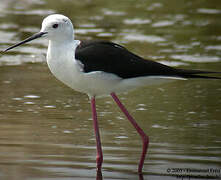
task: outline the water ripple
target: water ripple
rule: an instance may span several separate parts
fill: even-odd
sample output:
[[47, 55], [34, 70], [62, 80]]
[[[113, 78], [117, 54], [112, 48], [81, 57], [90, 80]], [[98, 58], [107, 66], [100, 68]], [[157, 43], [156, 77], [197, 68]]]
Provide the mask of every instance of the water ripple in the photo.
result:
[[134, 41], [141, 41], [153, 43], [166, 41], [167, 40], [163, 38], [155, 35], [150, 35], [134, 34], [127, 34], [129, 35], [125, 35], [124, 38], [125, 40]]
[[221, 12], [221, 10], [217, 9], [201, 8], [197, 9], [198, 14], [199, 13], [206, 14], [220, 14]]
[[152, 23], [152, 27], [164, 27], [174, 25], [175, 22], [166, 20], [162, 21], [160, 21], [153, 24]]
[[125, 19], [123, 22], [126, 24], [132, 25], [137, 24], [148, 24], [152, 21], [148, 19], [143, 19], [135, 18], [133, 19]]
[[221, 58], [217, 56], [208, 56], [192, 55], [171, 55], [170, 57], [173, 59], [179, 59], [186, 62], [195, 62], [200, 63], [215, 62], [220, 62], [221, 60]]

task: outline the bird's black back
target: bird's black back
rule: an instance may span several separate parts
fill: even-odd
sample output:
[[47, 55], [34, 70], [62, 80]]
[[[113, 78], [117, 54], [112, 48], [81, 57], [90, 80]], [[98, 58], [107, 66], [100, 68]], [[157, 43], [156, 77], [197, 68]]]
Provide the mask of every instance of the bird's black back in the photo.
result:
[[164, 65], [160, 63], [153, 61], [144, 59], [136, 55], [129, 51], [125, 48], [117, 44], [111, 42], [101, 41], [81, 41], [80, 45], [77, 47], [76, 51], [75, 58], [81, 62], [84, 66], [83, 68], [85, 73], [96, 71], [102, 71], [115, 74], [122, 78], [130, 78], [146, 76], [169, 76], [173, 77], [196, 78], [210, 78], [206, 76], [195, 75], [202, 73], [214, 73], [212, 72], [196, 70], [190, 70], [178, 69]]
[[130, 52], [125, 48], [117, 44], [109, 42], [101, 41], [97, 41], [95, 42], [83, 42], [77, 47], [76, 54], [76, 59], [81, 61], [82, 64], [84, 64], [84, 72], [101, 71], [112, 73], [117, 75], [122, 78], [129, 78], [142, 76], [161, 75], [170, 75], [175, 73], [174, 69], [168, 66], [152, 61], [148, 60], [144, 60], [144, 59]]

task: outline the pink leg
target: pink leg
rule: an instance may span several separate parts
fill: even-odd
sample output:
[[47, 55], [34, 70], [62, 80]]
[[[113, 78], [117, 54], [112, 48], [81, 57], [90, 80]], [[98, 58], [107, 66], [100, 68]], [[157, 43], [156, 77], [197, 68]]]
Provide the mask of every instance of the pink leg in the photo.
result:
[[100, 139], [99, 128], [97, 119], [96, 106], [95, 101], [95, 97], [92, 97], [91, 100], [92, 115], [93, 119], [93, 123], [95, 134], [96, 139], [97, 155], [96, 161], [97, 163], [97, 171], [101, 171], [102, 161], [103, 163], [103, 157], [101, 143]]
[[134, 119], [129, 113], [127, 110], [116, 95], [115, 93], [111, 93], [112, 98], [113, 98], [119, 107], [131, 123], [137, 131], [141, 137], [143, 141], [143, 149], [138, 168], [138, 172], [141, 173], [142, 173], [142, 170], [146, 154], [148, 147], [149, 142], [149, 138], [144, 132], [138, 125]]

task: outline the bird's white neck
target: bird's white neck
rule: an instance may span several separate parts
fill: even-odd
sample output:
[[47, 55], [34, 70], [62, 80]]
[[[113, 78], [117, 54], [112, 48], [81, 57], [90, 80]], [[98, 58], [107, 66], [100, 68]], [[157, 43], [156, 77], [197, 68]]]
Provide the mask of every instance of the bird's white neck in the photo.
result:
[[61, 41], [63, 42], [57, 41], [49, 40], [49, 44], [47, 54], [47, 62], [50, 63], [48, 62], [52, 60], [55, 61], [59, 61], [61, 63], [65, 63], [62, 61], [66, 61], [71, 58], [72, 60], [75, 59], [75, 51], [77, 47], [80, 43], [80, 41], [78, 40], [71, 39], [67, 41]]
[[72, 82], [69, 81], [74, 81], [72, 80], [74, 79], [69, 77], [73, 77], [74, 74], [72, 73], [78, 73], [78, 68], [76, 65], [75, 57], [75, 53], [76, 49], [80, 42], [81, 41], [75, 40], [74, 39], [72, 40], [61, 43], [57, 42], [59, 41], [54, 41], [50, 40], [49, 43], [47, 54], [47, 61], [49, 68], [51, 71], [56, 77], [58, 79], [64, 83], [68, 85]]

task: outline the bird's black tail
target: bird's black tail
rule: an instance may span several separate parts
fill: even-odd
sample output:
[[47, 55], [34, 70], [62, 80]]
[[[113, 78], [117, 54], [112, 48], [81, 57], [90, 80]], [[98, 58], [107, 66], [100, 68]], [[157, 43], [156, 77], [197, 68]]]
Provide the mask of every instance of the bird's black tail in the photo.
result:
[[209, 71], [195, 70], [178, 69], [177, 69], [177, 73], [180, 74], [178, 75], [184, 78], [197, 78], [212, 79], [221, 79], [221, 77], [212, 76], [208, 76], [200, 75], [201, 74], [221, 74], [221, 72], [213, 72]]

